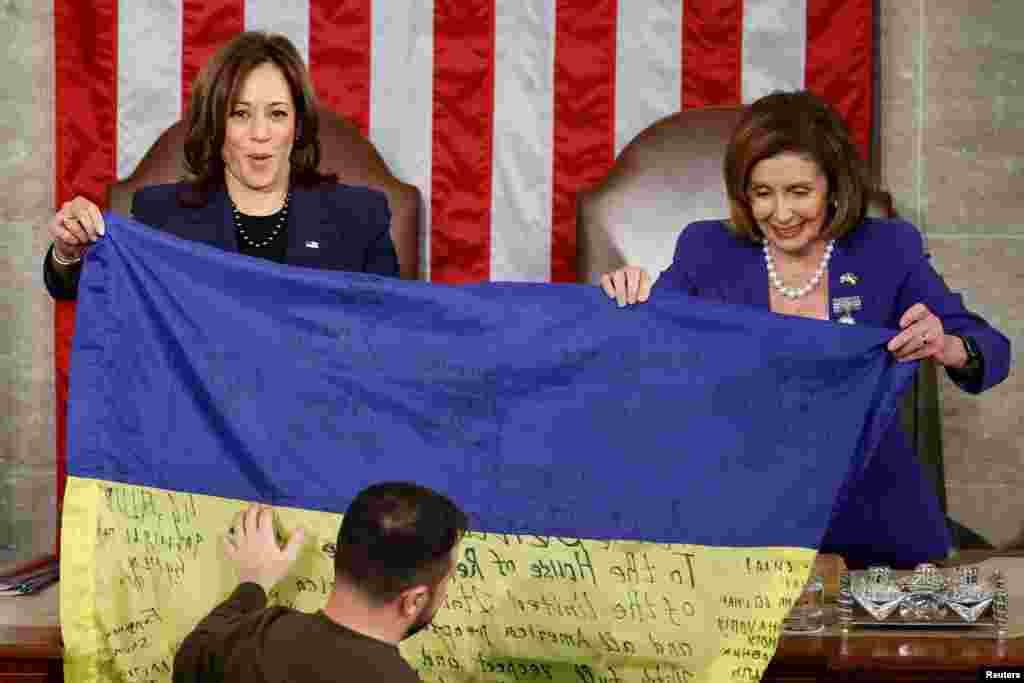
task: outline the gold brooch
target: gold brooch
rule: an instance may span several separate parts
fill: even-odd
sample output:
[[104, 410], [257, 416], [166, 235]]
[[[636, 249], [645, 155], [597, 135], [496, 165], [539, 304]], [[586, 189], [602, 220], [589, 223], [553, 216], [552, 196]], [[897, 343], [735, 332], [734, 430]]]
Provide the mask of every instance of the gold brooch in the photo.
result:
[[852, 286], [858, 284], [858, 277], [854, 273], [850, 272], [846, 272], [840, 276], [839, 280], [841, 284], [848, 285]]

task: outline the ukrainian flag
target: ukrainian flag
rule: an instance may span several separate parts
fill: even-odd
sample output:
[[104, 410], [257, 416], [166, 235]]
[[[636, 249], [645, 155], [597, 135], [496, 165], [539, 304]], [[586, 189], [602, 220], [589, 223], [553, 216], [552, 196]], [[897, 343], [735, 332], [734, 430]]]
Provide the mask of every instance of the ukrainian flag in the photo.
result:
[[449, 593], [432, 626], [402, 646], [424, 681], [758, 680], [775, 650], [781, 621], [807, 577], [841, 484], [862, 471], [916, 366], [893, 363], [884, 346], [892, 332], [773, 315], [664, 293], [645, 305], [620, 311], [594, 286], [538, 284], [485, 284], [456, 287], [283, 266], [186, 242], [110, 214], [106, 236], [89, 251], [80, 286], [69, 403], [69, 474], [63, 517], [61, 603], [68, 681], [169, 680], [175, 648], [190, 628], [235, 586], [235, 576], [219, 554], [218, 539], [247, 500], [278, 506], [282, 537], [303, 525], [309, 537], [293, 575], [280, 584], [271, 599], [309, 611], [321, 607], [330, 588], [339, 514], [361, 488], [382, 480], [411, 480], [441, 491], [459, 503], [473, 519]]

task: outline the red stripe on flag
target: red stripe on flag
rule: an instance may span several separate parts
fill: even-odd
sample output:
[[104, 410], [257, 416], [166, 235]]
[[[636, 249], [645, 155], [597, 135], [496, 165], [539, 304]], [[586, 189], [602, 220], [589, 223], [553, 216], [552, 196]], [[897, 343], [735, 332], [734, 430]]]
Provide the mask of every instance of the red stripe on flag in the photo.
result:
[[617, 0], [558, 0], [556, 7], [556, 34], [554, 78], [553, 181], [551, 278], [555, 283], [576, 281], [576, 193], [604, 177], [614, 161], [615, 138], [616, 36]]
[[202, 68], [218, 49], [244, 30], [244, 0], [183, 0], [182, 71], [182, 95], [183, 99], [182, 112], [188, 111], [193, 84]]
[[805, 82], [807, 89], [822, 97], [833, 105], [845, 119], [865, 161], [869, 161], [873, 106], [873, 13], [872, 0], [807, 0], [807, 48]]
[[106, 187], [113, 179], [116, 171], [117, 41], [117, 0], [103, 0], [87, 3], [70, 0], [57, 0], [55, 8], [56, 164], [56, 198], [58, 206], [78, 195], [83, 195], [99, 205], [105, 201]]
[[704, 106], [738, 104], [742, 101], [742, 60], [743, 0], [717, 0], [709, 2], [684, 1], [682, 52], [682, 105], [684, 109]]
[[60, 523], [67, 476], [67, 410], [69, 382], [70, 353], [74, 330], [75, 308], [75, 301], [56, 301], [54, 312], [54, 343], [56, 444], [57, 529], [56, 555], [60, 555]]
[[[117, 104], [117, 0], [95, 0], [91, 4], [72, 0], [57, 0], [54, 4], [56, 192], [57, 207], [77, 195], [83, 195], [102, 207], [106, 197], [106, 187], [116, 176]], [[58, 513], [56, 553], [60, 553], [60, 521], [66, 480], [68, 371], [75, 312], [74, 302], [60, 301], [55, 304], [54, 331], [54, 350], [56, 414], [56, 481]]]
[[435, 0], [431, 209], [432, 223], [431, 250], [431, 280], [439, 282], [454, 283], [488, 280], [490, 272], [490, 248], [493, 140], [495, 14], [494, 0]]
[[364, 136], [368, 135], [370, 110], [372, 7], [372, 0], [350, 0], [340, 3], [335, 0], [310, 0], [310, 25], [309, 56], [311, 77], [321, 103], [357, 126]]

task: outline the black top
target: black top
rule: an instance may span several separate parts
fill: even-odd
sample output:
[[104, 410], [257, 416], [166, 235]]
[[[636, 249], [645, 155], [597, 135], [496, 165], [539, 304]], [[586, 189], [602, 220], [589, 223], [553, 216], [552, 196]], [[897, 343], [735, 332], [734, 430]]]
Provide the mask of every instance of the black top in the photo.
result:
[[282, 209], [273, 214], [266, 216], [252, 216], [242, 213], [237, 215], [246, 236], [239, 234], [239, 230], [236, 225], [236, 235], [240, 253], [251, 256], [263, 258], [279, 263], [284, 263], [287, 244], [287, 225], [283, 226], [280, 231], [275, 234], [274, 230], [281, 218]]
[[233, 594], [204, 618], [184, 640], [174, 659], [173, 683], [218, 683], [222, 682], [269, 683], [333, 683], [367, 681], [386, 683], [419, 683], [420, 679], [413, 668], [402, 658], [396, 646], [355, 632], [333, 621], [321, 611], [311, 614], [279, 606], [266, 607], [266, 596], [259, 584], [243, 583], [237, 587]]

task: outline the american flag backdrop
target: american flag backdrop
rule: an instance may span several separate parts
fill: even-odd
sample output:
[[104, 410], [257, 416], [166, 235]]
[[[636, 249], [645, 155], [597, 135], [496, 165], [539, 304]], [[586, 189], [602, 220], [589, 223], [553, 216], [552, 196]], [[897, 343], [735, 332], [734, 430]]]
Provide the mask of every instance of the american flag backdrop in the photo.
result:
[[[865, 153], [871, 136], [873, 0], [120, 0], [55, 0], [56, 168], [57, 206], [78, 194], [102, 201], [107, 183], [128, 176], [159, 134], [182, 116], [195, 75], [216, 49], [242, 29], [263, 29], [286, 34], [306, 57], [320, 101], [362, 127], [397, 177], [418, 187], [424, 199], [421, 266], [423, 278], [448, 283], [488, 280], [569, 281], [575, 280], [575, 192], [600, 179], [633, 136], [651, 123], [682, 108], [748, 102], [774, 89], [808, 88], [832, 102], [846, 118]], [[63, 497], [68, 351], [74, 312], [72, 305], [58, 304], [56, 316], [58, 499]]]

